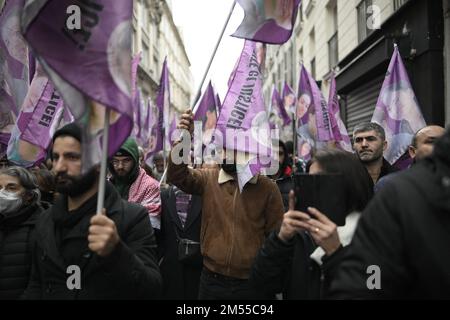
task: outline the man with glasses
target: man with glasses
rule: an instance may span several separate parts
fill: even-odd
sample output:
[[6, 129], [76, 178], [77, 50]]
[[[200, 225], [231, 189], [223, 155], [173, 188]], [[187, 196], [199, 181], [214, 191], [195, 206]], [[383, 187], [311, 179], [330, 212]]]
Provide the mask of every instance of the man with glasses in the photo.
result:
[[158, 182], [147, 174], [140, 166], [139, 161], [139, 152], [137, 142], [130, 137], [113, 157], [110, 162], [109, 168], [112, 175], [111, 181], [118, 191], [123, 199], [133, 203], [137, 203], [143, 206], [147, 209], [153, 228], [160, 230], [160, 220], [161, 208], [160, 191]]
[[379, 125], [375, 123], [364, 123], [356, 126], [353, 132], [353, 147], [357, 156], [366, 168], [372, 179], [375, 185], [383, 176], [399, 171], [390, 164], [383, 156], [383, 152], [387, 149], [387, 144], [385, 130]]

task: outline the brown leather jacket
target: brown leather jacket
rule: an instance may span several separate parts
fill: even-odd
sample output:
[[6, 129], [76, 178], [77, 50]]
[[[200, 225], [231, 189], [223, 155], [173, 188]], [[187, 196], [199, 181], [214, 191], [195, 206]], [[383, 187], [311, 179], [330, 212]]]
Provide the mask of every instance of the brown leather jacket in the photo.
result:
[[238, 182], [222, 170], [216, 169], [192, 169], [185, 165], [176, 165], [169, 159], [168, 176], [168, 181], [188, 193], [202, 195], [202, 203], [201, 247], [204, 258], [204, 266], [212, 271], [223, 275], [241, 279], [248, 279], [252, 264], [265, 239], [273, 229], [277, 228], [281, 222], [284, 211], [281, 195], [275, 183], [266, 177], [262, 176], [253, 178], [244, 188], [241, 194], [239, 191]]

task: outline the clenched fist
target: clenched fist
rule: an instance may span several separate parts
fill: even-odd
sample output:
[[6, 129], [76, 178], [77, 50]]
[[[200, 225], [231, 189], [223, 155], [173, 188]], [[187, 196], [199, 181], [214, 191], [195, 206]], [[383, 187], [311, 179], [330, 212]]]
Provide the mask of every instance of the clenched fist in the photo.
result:
[[102, 215], [96, 215], [91, 218], [88, 237], [89, 249], [95, 253], [102, 257], [106, 257], [110, 255], [113, 251], [120, 240], [114, 221], [113, 221], [106, 216], [106, 210], [102, 209]]

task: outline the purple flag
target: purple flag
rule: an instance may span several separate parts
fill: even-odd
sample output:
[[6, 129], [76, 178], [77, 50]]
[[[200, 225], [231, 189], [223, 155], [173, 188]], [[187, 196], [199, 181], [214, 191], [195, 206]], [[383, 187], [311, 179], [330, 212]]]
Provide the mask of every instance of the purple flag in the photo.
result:
[[388, 70], [385, 80], [383, 84], [373, 116], [372, 121], [379, 124], [385, 129], [388, 145], [384, 155], [387, 161], [393, 164], [405, 153], [412, 140], [413, 137], [416, 132], [426, 126], [426, 124], [421, 112], [414, 92], [397, 46], [396, 45]]
[[157, 152], [161, 150], [156, 150], [159, 137], [163, 133], [161, 133], [159, 117], [159, 108], [152, 104], [150, 98], [149, 98], [147, 103], [148, 107], [147, 106], [148, 112], [147, 116], [148, 122], [148, 132], [147, 136], [146, 141], [143, 146], [146, 154], [146, 160], [152, 156]]
[[296, 105], [297, 101], [296, 96], [292, 88], [286, 83], [284, 84], [283, 93], [283, 99], [284, 109], [288, 112], [293, 115], [295, 115]]
[[259, 42], [275, 44], [282, 44], [288, 41], [292, 34], [296, 19], [299, 4], [302, 0], [237, 0], [245, 12], [244, 20], [235, 32], [233, 36]]
[[214, 138], [216, 142], [221, 143], [228, 150], [237, 150], [238, 154], [243, 154], [251, 160], [243, 164], [238, 157], [237, 161], [238, 179], [241, 191], [247, 182], [254, 176], [262, 171], [263, 166], [261, 162], [272, 156], [270, 130], [262, 93], [262, 80], [258, 62], [257, 61], [255, 42], [250, 41], [246, 41], [233, 79], [223, 104], [221, 113], [217, 122], [217, 127]]
[[12, 132], [8, 146], [7, 155], [9, 160], [15, 164], [24, 167], [30, 167], [44, 160], [46, 156], [46, 151], [57, 128], [63, 115], [63, 102], [59, 94], [49, 80], [38, 63], [37, 69], [16, 124]]
[[138, 145], [145, 134], [143, 131], [144, 129], [146, 117], [145, 106], [140, 89], [137, 89], [136, 92], [135, 96], [133, 100], [133, 109], [134, 127], [132, 132], [132, 136], [135, 137], [135, 138], [138, 143]]
[[221, 111], [222, 105], [219, 94], [217, 92], [215, 95], [215, 101], [217, 108], [217, 114], [219, 115]]
[[133, 103], [134, 127], [132, 135], [138, 140], [141, 136], [141, 112], [142, 108], [141, 93], [138, 87], [137, 74], [138, 68], [141, 58], [141, 53], [138, 53], [133, 57], [131, 65], [131, 83], [132, 87], [131, 91], [131, 95]]
[[21, 34], [20, 17], [24, 4], [24, 0], [10, 0], [5, 3], [0, 15], [0, 157], [4, 156], [15, 123], [28, 91], [30, 80], [29, 60], [30, 56], [27, 45]]
[[177, 138], [173, 137], [174, 133], [177, 129], [177, 114], [174, 112], [173, 112], [171, 117], [169, 131], [168, 136], [171, 142], [170, 146], [172, 146], [174, 141], [177, 140], [175, 139]]
[[210, 82], [207, 87], [200, 102], [196, 112], [194, 116], [194, 121], [202, 121], [203, 137], [203, 144], [207, 145], [211, 140], [213, 134], [213, 130], [215, 129], [217, 121], [217, 114], [216, 99], [213, 88], [211, 82]]
[[282, 100], [278, 91], [274, 86], [273, 90], [271, 102], [272, 108], [271, 106], [272, 111], [276, 114], [277, 118], [281, 119], [282, 121], [282, 126], [286, 126], [290, 124], [292, 120], [287, 113]]
[[238, 58], [232, 71], [230, 74], [227, 84], [229, 89], [231, 87], [233, 79], [235, 78], [236, 73], [240, 59], [241, 58]]
[[106, 108], [111, 109], [110, 122], [110, 134], [108, 148], [109, 157], [116, 152], [130, 134], [133, 124], [133, 116], [131, 94], [131, 36], [132, 1], [113, 1], [101, 0], [76, 2], [82, 11], [81, 29], [68, 30], [66, 9], [73, 4], [73, 0], [28, 0], [22, 15], [22, 30], [34, 53], [69, 107], [75, 119], [83, 129], [83, 173], [100, 161]]
[[336, 82], [334, 73], [332, 73], [330, 84], [330, 93], [328, 103], [328, 107], [333, 138], [335, 142], [336, 147], [340, 149], [345, 151], [352, 152], [352, 147], [350, 139], [346, 128], [341, 118], [338, 97], [336, 87]]
[[310, 159], [312, 149], [318, 149], [324, 147], [324, 144], [332, 140], [331, 129], [327, 104], [322, 94], [315, 81], [307, 71], [305, 67], [302, 66], [298, 92], [297, 107], [297, 123], [298, 149], [298, 156], [307, 161]]
[[151, 131], [152, 111], [152, 107], [151, 100], [152, 99], [148, 98], [145, 113], [145, 118], [143, 126], [142, 140], [141, 144], [144, 149], [148, 148], [150, 139]]
[[166, 149], [170, 147], [170, 143], [168, 137], [169, 126], [170, 96], [169, 72], [167, 64], [167, 58], [165, 58], [162, 69], [160, 81], [160, 85], [158, 93], [156, 100], [156, 105], [158, 113], [158, 123], [154, 128], [153, 132], [156, 138], [155, 147], [149, 156], [164, 149], [164, 144]]
[[131, 65], [131, 74], [132, 94], [132, 98], [134, 99], [137, 93], [138, 87], [138, 76], [137, 78], [138, 67], [141, 60], [142, 53], [140, 52], [133, 57]]

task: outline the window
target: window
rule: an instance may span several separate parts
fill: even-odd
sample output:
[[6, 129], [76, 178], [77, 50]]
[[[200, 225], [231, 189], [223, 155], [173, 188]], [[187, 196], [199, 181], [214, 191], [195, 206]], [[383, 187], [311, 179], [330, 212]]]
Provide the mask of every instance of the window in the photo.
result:
[[315, 4], [315, 0], [304, 0], [303, 3], [303, 7], [305, 11], [304, 12], [306, 16], [307, 17], [308, 17], [312, 10]]
[[311, 75], [315, 80], [316, 76], [316, 60], [315, 57], [312, 61], [311, 59]]
[[374, 31], [368, 28], [368, 23], [367, 23], [370, 17], [368, 10], [369, 7], [372, 6], [373, 1], [371, 0], [364, 0], [358, 5], [357, 9], [358, 15], [358, 37], [359, 43], [360, 43], [368, 37], [368, 36]]
[[298, 15], [299, 13], [299, 21], [302, 22], [304, 21], [303, 8], [303, 3], [301, 2], [298, 11], [299, 9]]
[[316, 54], [315, 34], [315, 29], [313, 28], [310, 33], [309, 36], [309, 51], [308, 56], [310, 57], [314, 57]]
[[291, 70], [292, 68], [291, 63], [290, 50], [286, 50], [284, 54], [284, 75], [283, 79], [288, 83], [291, 83]]
[[142, 62], [143, 66], [147, 69], [149, 66], [149, 49], [148, 45], [144, 42], [142, 42]]
[[282, 84], [281, 85], [283, 77], [282, 76], [282, 64], [281, 62], [278, 66], [277, 79], [276, 87], [279, 88], [281, 88]]
[[336, 32], [329, 41], [328, 43], [329, 59], [329, 64], [330, 70], [334, 69], [337, 65], [339, 61], [338, 60], [338, 32]]
[[394, 0], [394, 11], [396, 11], [401, 7], [407, 2], [409, 1], [407, 0]]
[[329, 67], [331, 71], [338, 63], [338, 48], [339, 50], [338, 43], [338, 19], [337, 4], [335, 4], [334, 7], [329, 8], [329, 10], [331, 18], [331, 29], [332, 35], [328, 43], [329, 63]]
[[291, 47], [291, 62], [290, 66], [291, 80], [290, 84], [292, 85], [293, 84], [296, 82], [296, 72], [298, 64], [298, 60], [296, 59], [295, 52], [295, 46], [294, 43]]

